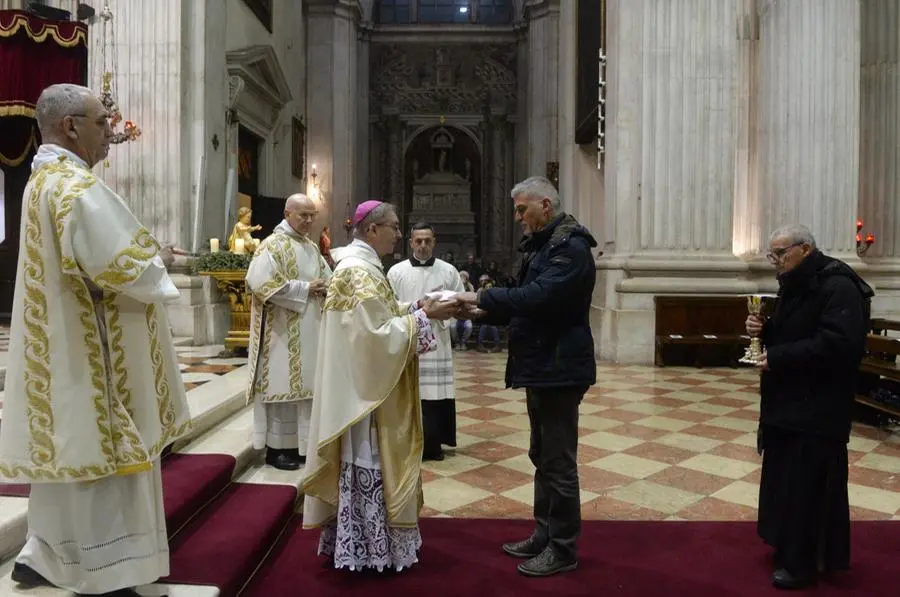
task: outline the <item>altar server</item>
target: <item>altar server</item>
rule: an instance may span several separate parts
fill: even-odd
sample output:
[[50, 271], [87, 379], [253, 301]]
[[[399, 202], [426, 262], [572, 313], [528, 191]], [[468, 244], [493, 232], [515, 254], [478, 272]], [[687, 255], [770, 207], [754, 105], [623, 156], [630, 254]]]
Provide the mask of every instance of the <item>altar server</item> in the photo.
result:
[[[437, 340], [437, 349], [419, 357], [419, 384], [423, 415], [424, 443], [424, 460], [444, 460], [443, 445], [456, 447], [455, 388], [452, 345], [450, 331], [456, 320], [435, 322], [434, 329]], [[412, 226], [409, 243], [413, 253], [411, 257], [394, 265], [388, 272], [388, 278], [399, 300], [405, 302], [412, 302], [434, 291], [460, 292], [464, 290], [458, 270], [450, 264], [433, 256], [436, 238], [433, 227], [428, 222], [419, 222]]]
[[180, 296], [165, 268], [174, 259], [136, 219], [124, 201], [91, 172], [91, 168], [106, 157], [111, 139], [110, 115], [95, 93], [81, 86], [62, 84], [45, 88], [36, 104], [36, 117], [43, 143], [35, 156], [23, 199], [22, 228], [12, 318], [0, 447], [0, 480], [32, 484], [28, 513], [28, 538], [13, 567], [12, 581], [28, 587], [51, 584], [79, 594], [138, 595], [131, 588], [153, 582], [169, 573], [169, 558], [159, 458], [164, 448], [190, 431], [190, 417], [164, 303]]
[[286, 200], [283, 220], [256, 250], [245, 278], [251, 293], [251, 332], [249, 346], [250, 379], [247, 396], [254, 408], [253, 446], [258, 450], [266, 448], [266, 464], [282, 470], [298, 470], [305, 460], [315, 379], [319, 329], [327, 278], [331, 272], [316, 243], [309, 239], [309, 231], [318, 214], [316, 206], [305, 194], [294, 194]]

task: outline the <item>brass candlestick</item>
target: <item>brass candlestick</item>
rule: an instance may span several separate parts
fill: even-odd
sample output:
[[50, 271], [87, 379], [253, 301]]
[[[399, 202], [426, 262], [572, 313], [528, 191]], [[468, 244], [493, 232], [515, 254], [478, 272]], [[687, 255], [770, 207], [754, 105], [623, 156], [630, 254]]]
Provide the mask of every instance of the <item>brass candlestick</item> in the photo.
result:
[[[749, 346], [746, 350], [744, 356], [738, 361], [746, 364], [757, 365], [762, 362], [764, 356], [761, 339], [758, 337], [752, 337]], [[747, 301], [748, 311], [750, 315], [760, 316], [763, 309], [763, 295], [753, 295], [748, 297]]]

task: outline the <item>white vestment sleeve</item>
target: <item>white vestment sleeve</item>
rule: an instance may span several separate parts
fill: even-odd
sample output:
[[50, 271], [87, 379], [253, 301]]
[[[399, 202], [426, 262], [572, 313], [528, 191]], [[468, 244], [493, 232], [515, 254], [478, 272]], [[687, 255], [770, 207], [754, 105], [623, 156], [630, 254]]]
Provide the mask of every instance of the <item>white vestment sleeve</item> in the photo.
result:
[[269, 298], [269, 302], [289, 310], [297, 312], [304, 312], [307, 306], [309, 298], [309, 282], [300, 280], [289, 280], [286, 285], [282, 286], [276, 293]]
[[103, 290], [124, 294], [142, 303], [173, 301], [181, 296], [168, 274], [160, 254], [160, 247], [157, 241], [136, 219], [122, 199], [97, 180], [78, 201], [72, 203], [67, 214], [58, 206], [58, 231], [64, 271], [73, 274], [77, 271]]

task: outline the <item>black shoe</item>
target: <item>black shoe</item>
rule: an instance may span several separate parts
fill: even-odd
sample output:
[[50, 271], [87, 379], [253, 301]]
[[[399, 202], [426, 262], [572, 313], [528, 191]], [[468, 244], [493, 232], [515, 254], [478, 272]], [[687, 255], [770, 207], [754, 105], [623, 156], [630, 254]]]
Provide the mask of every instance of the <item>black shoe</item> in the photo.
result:
[[299, 449], [293, 449], [291, 450], [285, 450], [284, 452], [292, 461], [296, 462], [301, 466], [305, 465], [306, 461], [306, 455], [299, 455]]
[[[100, 594], [79, 594], [80, 597], [143, 597], [134, 589], [128, 588], [124, 588], [111, 592]], [[168, 597], [165, 595], [161, 595], [160, 597]]]
[[54, 585], [33, 569], [27, 565], [16, 562], [11, 573], [11, 581], [28, 588], [43, 586], [53, 587]]
[[546, 541], [540, 541], [533, 535], [527, 539], [517, 542], [503, 544], [502, 548], [505, 553], [513, 557], [527, 559], [533, 558], [541, 554], [544, 550], [546, 546]]
[[578, 564], [577, 559], [564, 559], [555, 554], [552, 548], [547, 547], [539, 555], [520, 564], [517, 569], [520, 574], [530, 577], [544, 577], [575, 570]]
[[442, 461], [446, 458], [444, 452], [442, 450], [432, 453], [423, 453], [423, 461]]
[[294, 460], [289, 456], [283, 452], [269, 449], [266, 455], [266, 464], [280, 470], [291, 471], [297, 471], [300, 467], [300, 463]]
[[815, 578], [812, 574], [806, 575], [794, 575], [785, 569], [781, 568], [772, 573], [772, 584], [777, 588], [790, 590], [806, 588], [815, 584]]

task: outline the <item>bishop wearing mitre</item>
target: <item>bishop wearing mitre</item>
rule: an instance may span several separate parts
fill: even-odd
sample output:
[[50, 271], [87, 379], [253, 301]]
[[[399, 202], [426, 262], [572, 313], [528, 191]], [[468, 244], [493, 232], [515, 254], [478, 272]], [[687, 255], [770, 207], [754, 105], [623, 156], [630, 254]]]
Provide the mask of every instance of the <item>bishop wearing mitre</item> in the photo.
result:
[[329, 556], [334, 567], [355, 570], [403, 570], [416, 563], [421, 541], [417, 523], [423, 500], [420, 470], [423, 440], [417, 356], [437, 348], [432, 321], [449, 319], [456, 311], [456, 303], [429, 298], [410, 304], [399, 303], [384, 274], [381, 257], [391, 253], [401, 235], [397, 215], [392, 205], [370, 200], [359, 205], [353, 219], [354, 239], [349, 246], [333, 250], [336, 267], [328, 286], [320, 335], [320, 349], [310, 431], [309, 452], [305, 469], [303, 523], [305, 528], [320, 528], [319, 553]]
[[[443, 445], [456, 447], [455, 383], [450, 325], [455, 325], [455, 320], [445, 322], [436, 322], [434, 326], [437, 343], [437, 350], [422, 355], [419, 359], [419, 384], [423, 415], [424, 443], [423, 460], [444, 460]], [[412, 226], [409, 243], [413, 253], [411, 257], [394, 265], [388, 272], [388, 278], [400, 301], [411, 302], [427, 294], [440, 292], [452, 294], [462, 292], [463, 288], [459, 272], [454, 266], [433, 256], [436, 239], [434, 228], [428, 222], [418, 222]]]
[[180, 297], [165, 268], [174, 258], [133, 215], [124, 201], [91, 172], [92, 167], [106, 157], [112, 135], [108, 113], [95, 93], [79, 85], [59, 84], [43, 90], [36, 105], [36, 117], [43, 142], [35, 156], [23, 199], [22, 226], [12, 317], [0, 446], [0, 480], [31, 484], [27, 541], [13, 564], [12, 581], [24, 586], [53, 585], [80, 594], [138, 595], [131, 588], [153, 582], [170, 572], [160, 464], [162, 449], [190, 431], [190, 417], [164, 303]]
[[254, 409], [253, 445], [256, 450], [266, 449], [266, 464], [282, 470], [298, 470], [305, 460], [313, 393], [315, 386], [319, 328], [326, 281], [331, 272], [316, 244], [308, 237], [310, 228], [317, 216], [317, 207], [305, 194], [294, 194], [286, 200], [283, 220], [255, 251], [246, 276], [247, 284], [252, 293], [251, 306], [251, 331], [248, 351], [250, 376], [247, 396]]

